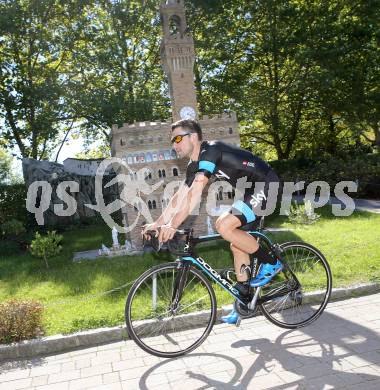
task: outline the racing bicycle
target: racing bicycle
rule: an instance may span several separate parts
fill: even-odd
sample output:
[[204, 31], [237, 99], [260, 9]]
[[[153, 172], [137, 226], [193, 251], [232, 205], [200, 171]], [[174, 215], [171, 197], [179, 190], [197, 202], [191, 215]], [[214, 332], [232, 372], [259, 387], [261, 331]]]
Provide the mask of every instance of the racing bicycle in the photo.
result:
[[[302, 242], [289, 242], [278, 244], [272, 242], [263, 228], [247, 231], [259, 241], [261, 246], [277, 256], [283, 264], [283, 270], [274, 277], [269, 284], [251, 290], [247, 296], [241, 296], [234, 286], [231, 270], [220, 273], [198, 255], [196, 248], [198, 244], [222, 238], [217, 234], [195, 237], [192, 229], [177, 230], [174, 238], [167, 243], [168, 250], [177, 256], [176, 261], [157, 265], [146, 271], [135, 281], [128, 294], [125, 307], [126, 326], [129, 335], [144, 351], [159, 357], [171, 358], [183, 355], [192, 351], [201, 345], [210, 333], [217, 318], [217, 301], [211, 280], [229, 293], [235, 300], [234, 307], [243, 318], [250, 317], [260, 312], [272, 323], [282, 328], [295, 329], [309, 325], [321, 315], [329, 300], [332, 287], [332, 277], [329, 265], [322, 253], [312, 245]], [[154, 232], [149, 232], [151, 245], [158, 251], [160, 247]], [[255, 277], [258, 271], [257, 258], [251, 265], [251, 278]]]

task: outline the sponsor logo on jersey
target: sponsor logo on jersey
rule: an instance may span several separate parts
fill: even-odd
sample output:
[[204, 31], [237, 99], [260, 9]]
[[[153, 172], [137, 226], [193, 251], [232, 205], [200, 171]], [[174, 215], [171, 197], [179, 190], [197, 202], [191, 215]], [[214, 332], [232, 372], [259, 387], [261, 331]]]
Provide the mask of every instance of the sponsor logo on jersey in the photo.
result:
[[251, 198], [250, 203], [253, 207], [257, 207], [262, 201], [267, 199], [265, 195], [263, 190], [256, 194], [252, 195], [252, 200]]
[[243, 164], [246, 168], [247, 166], [251, 167], [255, 167], [255, 163], [254, 162], [244, 161], [243, 160]]
[[230, 178], [230, 177], [222, 171], [220, 170], [217, 171], [219, 172], [215, 174], [216, 177], [220, 179], [223, 178], [231, 179]]

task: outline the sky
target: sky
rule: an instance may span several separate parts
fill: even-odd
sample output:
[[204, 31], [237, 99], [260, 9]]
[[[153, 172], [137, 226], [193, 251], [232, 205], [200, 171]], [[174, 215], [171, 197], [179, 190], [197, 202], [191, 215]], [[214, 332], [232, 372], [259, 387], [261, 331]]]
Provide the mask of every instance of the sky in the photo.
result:
[[[71, 157], [75, 157], [76, 154], [82, 152], [82, 149], [84, 141], [82, 137], [80, 135], [79, 138], [74, 140], [75, 139], [69, 139], [69, 141], [64, 144], [59, 155], [58, 161], [57, 162], [62, 164], [65, 159]], [[56, 159], [55, 158], [58, 148], [52, 154], [52, 158]]]

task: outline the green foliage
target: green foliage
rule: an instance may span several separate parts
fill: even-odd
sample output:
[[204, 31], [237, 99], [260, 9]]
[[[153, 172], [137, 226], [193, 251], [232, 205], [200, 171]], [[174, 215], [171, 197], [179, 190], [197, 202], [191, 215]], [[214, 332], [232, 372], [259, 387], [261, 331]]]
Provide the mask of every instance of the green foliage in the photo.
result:
[[10, 185], [0, 185], [0, 224], [5, 222], [13, 218], [25, 223], [27, 222], [26, 198], [26, 191], [25, 184], [14, 184]]
[[332, 155], [350, 145], [357, 147], [363, 144], [377, 145], [380, 151], [380, 95], [379, 91], [380, 75], [376, 64], [379, 60], [378, 42], [379, 34], [378, 1], [360, 2], [336, 0], [327, 2], [316, 2], [276, 0], [251, 2], [234, 0], [225, 2], [187, 2], [192, 30], [196, 38], [197, 52], [196, 74], [198, 98], [202, 113], [219, 112], [225, 109], [232, 109], [238, 112], [242, 133], [242, 145], [268, 157], [274, 150], [278, 159], [290, 159], [299, 151], [325, 152]]
[[5, 344], [33, 338], [42, 335], [42, 322], [43, 306], [38, 302], [34, 301], [14, 300], [15, 299], [0, 303], [0, 343]]
[[[131, 123], [135, 121], [163, 119], [169, 117], [167, 91], [167, 87], [164, 82], [164, 74], [160, 64], [159, 49], [161, 37], [161, 29], [157, 1], [153, 0], [142, 1], [129, 1], [107, 2], [96, 4], [91, 8], [91, 23], [84, 26], [83, 31], [84, 38], [82, 44], [73, 50], [73, 67], [82, 69], [80, 76], [71, 83], [71, 88], [74, 93], [72, 102], [78, 108], [79, 114], [84, 120], [81, 129], [90, 148], [93, 139], [98, 140], [102, 137], [105, 145], [109, 145], [109, 132], [113, 124]], [[109, 154], [109, 149], [105, 152]]]
[[18, 236], [26, 231], [26, 230], [22, 222], [15, 219], [11, 219], [11, 220], [5, 222], [0, 226], [0, 230], [3, 235], [6, 236]]
[[168, 95], [161, 92], [166, 90], [159, 55], [160, 34], [161, 28], [156, 0], [137, 1], [99, 2], [75, 0], [68, 2], [49, 0], [38, 2], [28, 0], [21, 2], [3, 2], [0, 6], [0, 33], [2, 40], [0, 51], [0, 116], [4, 118], [5, 124], [2, 134], [6, 139], [10, 148], [17, 146], [23, 157], [46, 158], [56, 146], [65, 142], [71, 134], [74, 123], [79, 123], [89, 146], [94, 138], [109, 145], [109, 130], [114, 123], [132, 122], [136, 120], [150, 120], [168, 117]]
[[57, 235], [55, 231], [50, 231], [44, 236], [40, 235], [37, 231], [35, 238], [32, 242], [30, 248], [32, 255], [45, 259], [46, 268], [50, 268], [47, 259], [51, 257], [55, 256], [62, 250], [62, 246], [60, 244], [63, 238], [63, 235]]
[[72, 119], [76, 117], [75, 109], [69, 105], [69, 80], [75, 76], [72, 60], [73, 48], [84, 37], [81, 32], [86, 15], [86, 4], [80, 1], [66, 3], [49, 0], [39, 2], [29, 1], [2, 2], [0, 6], [2, 43], [0, 51], [0, 115], [5, 119], [5, 125], [2, 132], [10, 147], [17, 146], [23, 157], [46, 158], [49, 150], [55, 146], [61, 129], [68, 125]]
[[314, 212], [311, 201], [307, 201], [303, 204], [299, 204], [295, 203], [290, 206], [290, 212], [288, 217], [291, 222], [295, 224], [303, 224], [308, 225], [316, 223], [320, 217], [320, 215]]
[[361, 197], [379, 197], [380, 189], [380, 154], [349, 154], [345, 155], [332, 157], [330, 156], [324, 156], [312, 158], [302, 157], [292, 160], [271, 162], [271, 166], [276, 170], [283, 181], [306, 181], [305, 185], [314, 181], [324, 180], [329, 184], [332, 192], [337, 183], [341, 181], [358, 181], [358, 192], [350, 195]]
[[[239, 0], [213, 1], [187, 0], [186, 4], [188, 21], [195, 40], [197, 56], [194, 71], [200, 114], [212, 114], [234, 109], [238, 114], [242, 132], [242, 145], [267, 157], [274, 156], [281, 160], [293, 158], [300, 152], [310, 153], [321, 152], [333, 155], [349, 147], [376, 146], [380, 149], [380, 72], [378, 0], [357, 2], [352, 0], [306, 1], [269, 0], [253, 1]], [[170, 115], [167, 83], [160, 65], [159, 48], [162, 35], [157, 0], [133, 1], [126, 0], [103, 2], [75, 0], [68, 2], [26, 0], [0, 3], [0, 117], [5, 122], [0, 132], [7, 148], [17, 147], [23, 157], [44, 158], [57, 146], [75, 135], [77, 124], [90, 150], [95, 139], [108, 146], [111, 125], [142, 120], [166, 119]]]
[[4, 181], [5, 179], [9, 179], [11, 171], [11, 167], [12, 159], [10, 155], [1, 147], [0, 148], [0, 183]]

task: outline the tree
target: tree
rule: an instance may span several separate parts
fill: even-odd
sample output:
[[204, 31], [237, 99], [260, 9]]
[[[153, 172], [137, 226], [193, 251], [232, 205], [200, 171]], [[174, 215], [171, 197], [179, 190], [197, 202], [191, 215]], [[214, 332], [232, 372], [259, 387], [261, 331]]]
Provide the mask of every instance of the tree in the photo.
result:
[[[242, 135], [246, 141], [254, 137], [256, 141], [270, 145], [276, 150], [277, 158], [289, 158], [300, 131], [302, 113], [310, 92], [307, 85], [307, 79], [310, 72], [310, 64], [303, 52], [301, 44], [307, 28], [307, 21], [302, 19], [296, 4], [285, 1], [257, 1], [253, 2], [235, 1], [225, 7], [216, 6], [212, 12], [209, 8], [205, 17], [207, 25], [206, 31], [200, 29], [198, 20], [194, 25], [199, 58], [198, 69], [204, 90], [201, 95], [203, 109], [207, 111], [219, 111], [224, 107], [229, 107], [237, 110], [245, 130]], [[210, 47], [211, 35], [216, 42]]]
[[7, 151], [0, 147], [0, 183], [7, 179], [9, 179], [11, 172], [12, 157], [7, 153]]
[[3, 2], [0, 7], [1, 40], [0, 47], [0, 116], [4, 118], [5, 124], [2, 134], [8, 141], [8, 148], [18, 146], [22, 157], [47, 158], [50, 151], [67, 140], [73, 128], [80, 126], [89, 145], [96, 139], [108, 144], [112, 124], [142, 120], [163, 119], [169, 117], [169, 101], [159, 57], [160, 30], [158, 2], [153, 0], [144, 1], [134, 0], [109, 1], [101, 0], [73, 0], [66, 2], [55, 0], [20, 0]]
[[62, 250], [62, 246], [60, 244], [64, 236], [58, 234], [54, 231], [50, 231], [44, 236], [40, 235], [37, 231], [35, 238], [32, 242], [30, 248], [32, 255], [43, 259], [47, 268], [49, 269], [48, 258], [55, 256]]
[[91, 145], [92, 140], [102, 138], [104, 142], [109, 144], [110, 130], [113, 124], [131, 123], [137, 121], [160, 119], [165, 119], [169, 117], [169, 99], [160, 62], [159, 49], [161, 37], [161, 28], [159, 18], [159, 3], [153, 0], [141, 1], [105, 1], [97, 1], [92, 10], [91, 28], [86, 30], [86, 45], [74, 49], [75, 68], [80, 69], [80, 75], [72, 81], [71, 89], [81, 91], [78, 105], [81, 109], [81, 116], [84, 120], [82, 126], [85, 136]]
[[314, 116], [319, 118], [319, 130], [314, 135], [320, 147], [324, 149], [330, 154], [334, 154], [348, 147], [361, 148], [360, 134], [364, 134], [368, 130], [371, 113], [378, 117], [378, 105], [375, 100], [379, 100], [378, 86], [380, 81], [378, 68], [379, 54], [376, 41], [379, 29], [379, 19], [377, 13], [379, 1], [360, 2], [336, 0], [332, 2], [314, 2], [310, 4], [304, 5], [304, 14], [318, 15], [317, 21], [310, 30], [309, 47], [309, 56], [313, 66], [311, 81], [313, 92], [311, 103]]
[[72, 62], [72, 48], [80, 41], [82, 28], [85, 20], [87, 6], [85, 1], [76, 1], [62, 2], [55, 0], [20, 0], [18, 1], [3, 1], [0, 6], [0, 116], [5, 120], [5, 126], [2, 130], [2, 135], [8, 142], [8, 147], [13, 147], [17, 145], [22, 157], [31, 157], [37, 159], [46, 158], [49, 152], [54, 146], [61, 129], [76, 117], [76, 113], [68, 107], [65, 94], [68, 83], [75, 71], [69, 69]]

